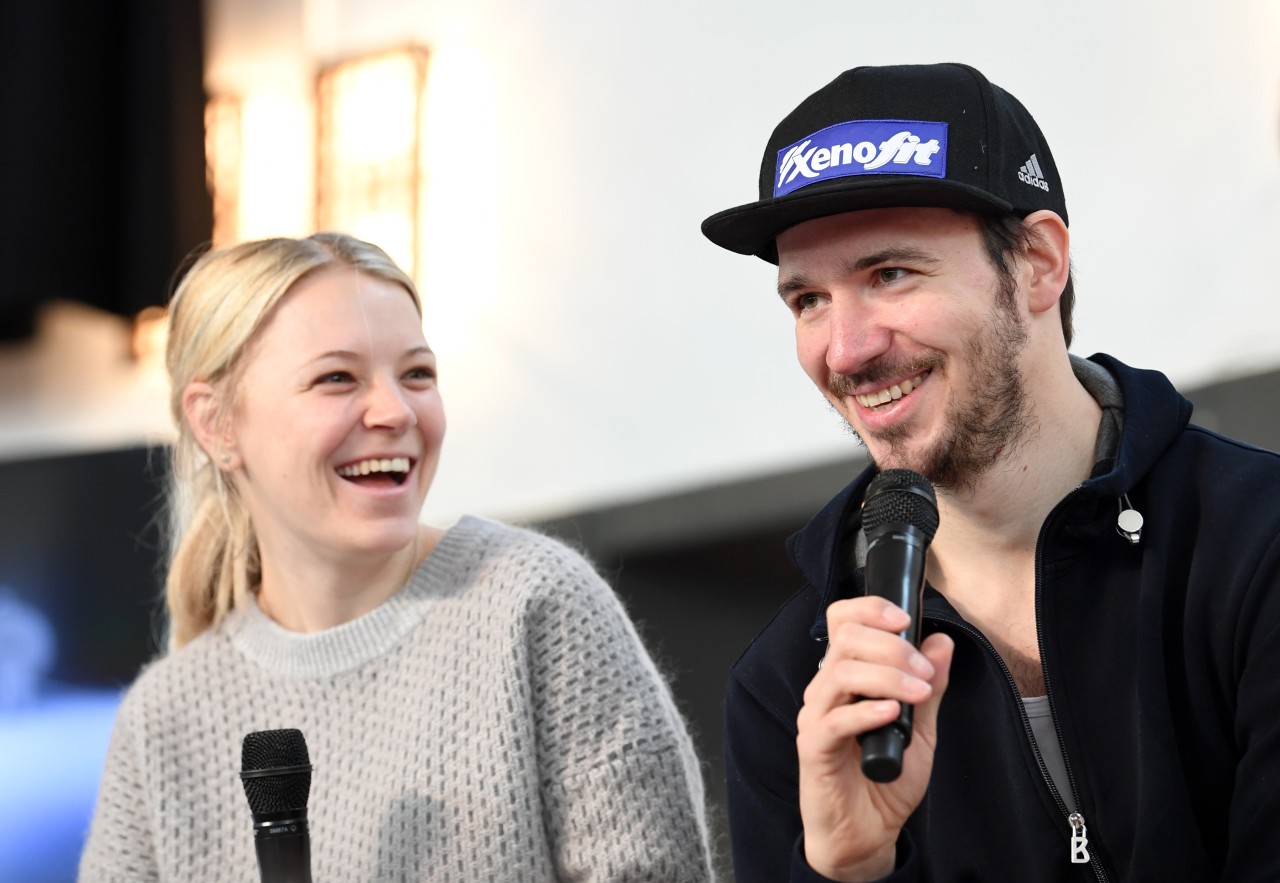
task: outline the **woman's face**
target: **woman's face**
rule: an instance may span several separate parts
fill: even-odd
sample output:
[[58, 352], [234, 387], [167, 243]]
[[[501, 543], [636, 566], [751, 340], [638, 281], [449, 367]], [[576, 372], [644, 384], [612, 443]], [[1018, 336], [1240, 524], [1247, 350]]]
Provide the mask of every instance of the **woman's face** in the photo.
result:
[[420, 512], [436, 470], [446, 422], [436, 380], [436, 363], [410, 295], [395, 283], [342, 267], [327, 269], [301, 280], [283, 297], [247, 353], [230, 431], [239, 463], [234, 477], [247, 507], [263, 555], [309, 555], [338, 560], [351, 555], [385, 555], [404, 549], [416, 536]]

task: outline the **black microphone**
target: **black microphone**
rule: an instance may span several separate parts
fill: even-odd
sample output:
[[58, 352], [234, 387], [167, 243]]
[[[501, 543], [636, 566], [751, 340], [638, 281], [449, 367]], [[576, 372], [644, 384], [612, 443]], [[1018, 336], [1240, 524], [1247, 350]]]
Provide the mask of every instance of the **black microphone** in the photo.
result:
[[305, 739], [297, 728], [251, 732], [243, 739], [241, 779], [253, 818], [255, 844], [262, 883], [312, 883], [307, 810], [312, 769]]
[[[899, 634], [914, 646], [918, 646], [921, 598], [927, 550], [939, 524], [935, 490], [925, 477], [909, 469], [893, 469], [880, 472], [869, 485], [862, 508], [862, 526], [867, 542], [865, 577], [867, 594], [885, 598], [901, 608], [912, 618], [909, 627]], [[900, 776], [904, 751], [911, 741], [913, 706], [901, 702], [898, 719], [858, 737], [862, 751], [861, 770], [870, 780], [889, 783]]]

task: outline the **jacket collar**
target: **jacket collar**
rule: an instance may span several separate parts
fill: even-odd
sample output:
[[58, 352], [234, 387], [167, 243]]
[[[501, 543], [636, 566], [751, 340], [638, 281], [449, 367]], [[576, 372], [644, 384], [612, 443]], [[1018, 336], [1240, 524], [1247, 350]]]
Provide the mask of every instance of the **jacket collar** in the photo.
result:
[[[1119, 385], [1123, 398], [1124, 422], [1115, 459], [1099, 461], [1092, 476], [1081, 485], [1081, 496], [1093, 500], [1095, 511], [1114, 510], [1114, 500], [1131, 493], [1189, 421], [1192, 406], [1159, 371], [1132, 368], [1105, 354], [1095, 354], [1088, 360], [1109, 372]], [[871, 465], [835, 496], [800, 530], [787, 540], [787, 551], [808, 582], [821, 594], [818, 617], [811, 632], [815, 638], [826, 638], [825, 609], [837, 599], [852, 596], [861, 590], [861, 571], [850, 565], [850, 552], [860, 527], [860, 508], [865, 492], [877, 469]]]
[[1118, 452], [1114, 462], [1098, 464], [1101, 468], [1083, 485], [1084, 489], [1106, 497], [1112, 497], [1131, 492], [1136, 484], [1146, 475], [1189, 422], [1192, 411], [1192, 404], [1178, 393], [1166, 376], [1158, 371], [1133, 368], [1108, 355], [1099, 353], [1088, 359], [1109, 371], [1119, 384], [1123, 395], [1125, 418]]

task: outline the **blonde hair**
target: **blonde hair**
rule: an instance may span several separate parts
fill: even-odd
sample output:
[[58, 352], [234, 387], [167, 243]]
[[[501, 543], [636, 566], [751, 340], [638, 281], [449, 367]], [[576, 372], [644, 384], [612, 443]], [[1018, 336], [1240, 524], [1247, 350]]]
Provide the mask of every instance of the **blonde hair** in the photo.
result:
[[203, 451], [183, 410], [183, 393], [191, 382], [204, 381], [217, 389], [220, 406], [215, 418], [219, 425], [231, 420], [246, 352], [279, 301], [304, 277], [327, 268], [345, 266], [404, 286], [421, 315], [421, 302], [413, 281], [378, 247], [344, 234], [327, 232], [300, 239], [276, 238], [244, 243], [200, 256], [181, 280], [170, 302], [166, 364], [171, 385], [170, 408], [179, 434], [172, 448], [168, 501], [169, 527], [169, 564], [165, 590], [169, 621], [169, 645], [175, 650], [221, 622], [258, 585], [261, 561], [249, 516], [229, 476]]

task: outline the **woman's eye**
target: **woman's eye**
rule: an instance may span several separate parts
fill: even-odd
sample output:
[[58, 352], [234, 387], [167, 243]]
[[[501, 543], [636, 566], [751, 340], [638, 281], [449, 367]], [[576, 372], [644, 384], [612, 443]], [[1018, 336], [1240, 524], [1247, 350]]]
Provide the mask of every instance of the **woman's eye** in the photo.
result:
[[349, 372], [341, 371], [337, 371], [324, 374], [315, 381], [319, 384], [336, 384], [349, 383], [354, 381], [353, 377]]
[[422, 366], [411, 369], [405, 374], [405, 378], [411, 380], [431, 380], [436, 377], [436, 373], [434, 369], [426, 366]]

